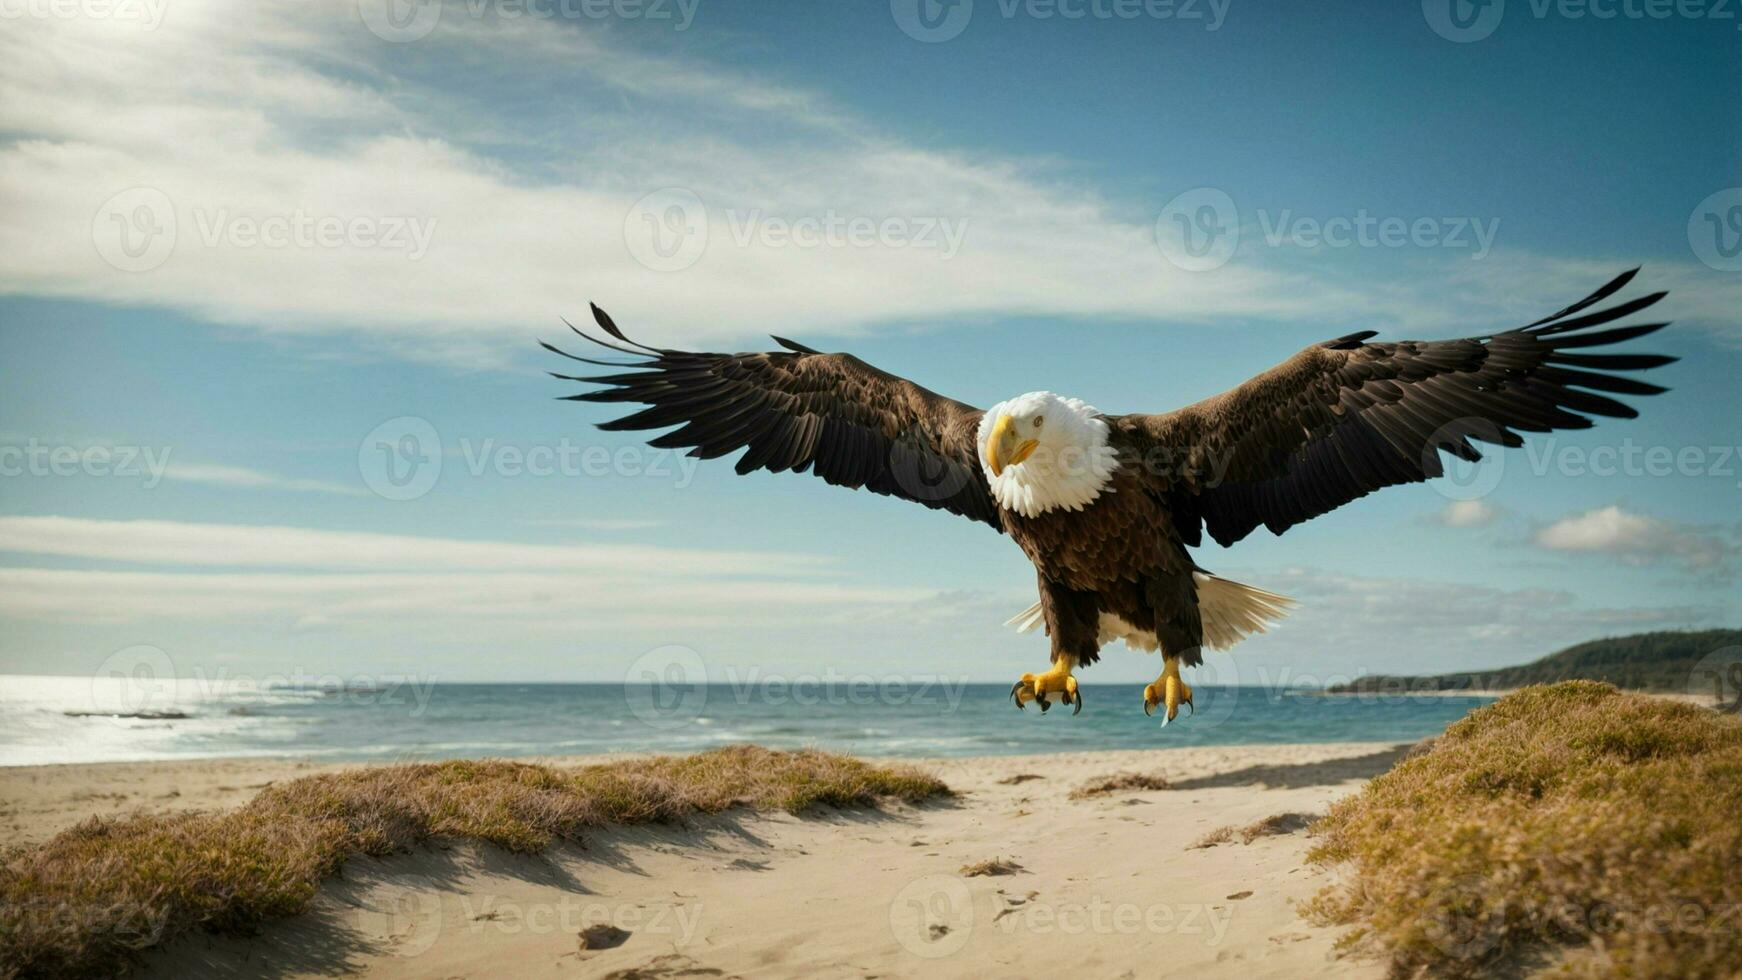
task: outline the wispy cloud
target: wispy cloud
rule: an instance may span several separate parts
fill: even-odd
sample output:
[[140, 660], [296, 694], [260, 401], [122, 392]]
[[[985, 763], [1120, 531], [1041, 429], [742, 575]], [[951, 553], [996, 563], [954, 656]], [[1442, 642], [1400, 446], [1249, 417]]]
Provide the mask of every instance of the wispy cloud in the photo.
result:
[[[598, 544], [548, 545], [284, 527], [0, 516], [0, 553], [51, 558], [55, 567], [0, 567], [0, 620], [173, 637], [188, 629], [243, 629], [254, 647], [285, 657], [302, 634], [327, 630], [347, 643], [374, 638], [391, 650], [409, 642], [444, 652], [427, 666], [480, 677], [475, 645], [486, 645], [524, 668], [552, 649], [586, 651], [595, 670], [615, 664], [606, 655], [705, 634], [708, 656], [743, 664], [874, 663], [889, 671], [939, 666], [992, 680], [1045, 661], [1045, 638], [1015, 635], [999, 623], [1033, 599], [1018, 583], [981, 582], [986, 592], [904, 578], [893, 584], [862, 581], [854, 566], [812, 556]], [[1211, 658], [1216, 683], [1323, 683], [1366, 671], [1437, 671], [1519, 662], [1601, 633], [1725, 622], [1733, 611], [1727, 603], [1610, 607], [1589, 603], [1566, 589], [1514, 589], [1466, 583], [1362, 577], [1312, 567], [1232, 571], [1236, 578], [1296, 596], [1302, 605], [1276, 632]], [[1111, 649], [1097, 682], [1153, 674], [1153, 660]]]
[[616, 545], [544, 545], [282, 527], [37, 517], [0, 517], [0, 552], [149, 567], [141, 569], [0, 567], [0, 616], [79, 622], [202, 622], [270, 619], [293, 628], [338, 624], [369, 632], [393, 631], [418, 636], [440, 634], [443, 624], [514, 621], [516, 631], [674, 629], [709, 627], [752, 631], [799, 617], [813, 625], [856, 614], [855, 610], [920, 602], [936, 596], [933, 588], [869, 586], [852, 580], [829, 559], [818, 556]]
[[880, 607], [924, 600], [935, 593], [924, 589], [869, 588], [843, 582], [698, 579], [487, 571], [458, 569], [446, 574], [400, 573], [250, 574], [96, 571], [0, 567], [0, 615], [67, 622], [211, 623], [268, 618], [294, 629], [337, 624], [358, 631], [423, 637], [439, 633], [455, 622], [512, 624], [517, 637], [554, 630], [614, 630], [702, 628], [764, 629], [801, 611], [811, 622], [836, 621], [858, 607]]
[[348, 495], [360, 495], [368, 493], [364, 488], [315, 479], [294, 478], [243, 467], [208, 463], [181, 463], [172, 461], [163, 474], [167, 480], [208, 484], [226, 487], [315, 492]]
[[1724, 624], [1735, 611], [1729, 603], [1617, 606], [1594, 603], [1565, 588], [1506, 588], [1476, 583], [1365, 576], [1297, 566], [1278, 572], [1241, 573], [1235, 578], [1294, 596], [1301, 604], [1274, 635], [1247, 640], [1232, 656], [1240, 683], [1267, 683], [1291, 677], [1313, 684], [1371, 672], [1436, 673], [1520, 663], [1600, 635]]
[[590, 569], [604, 572], [692, 576], [753, 575], [797, 576], [833, 563], [829, 557], [806, 554], [686, 549], [639, 545], [564, 544], [555, 545], [410, 536], [284, 526], [211, 524], [169, 521], [0, 516], [0, 551], [141, 564], [246, 567], [307, 567], [336, 569], [517, 570]]
[[1729, 575], [1739, 554], [1736, 529], [1685, 524], [1649, 516], [1614, 505], [1564, 517], [1537, 530], [1532, 540], [1540, 548], [1557, 552], [1606, 554], [1631, 564], [1668, 564], [1691, 572], [1715, 575]]
[[[1380, 288], [1323, 267], [1295, 268], [1244, 253], [1213, 273], [1184, 272], [1154, 247], [1155, 218], [1098, 194], [1054, 164], [905, 142], [807, 92], [713, 65], [642, 53], [594, 25], [451, 16], [419, 43], [388, 46], [359, 26], [354, 3], [240, 4], [188, 0], [155, 30], [96, 18], [19, 18], [0, 39], [0, 129], [17, 135], [0, 150], [0, 290], [170, 307], [259, 330], [360, 332], [414, 356], [488, 361], [502, 358], [502, 334], [524, 338], [597, 300], [652, 337], [704, 346], [767, 333], [848, 333], [876, 323], [1029, 313], [1187, 321], [1239, 316], [1402, 322], [1414, 329], [1489, 329], [1498, 315], [1532, 318], [1614, 272], [1613, 263], [1567, 263], [1517, 253], [1468, 273], [1434, 265], [1417, 281]], [[531, 132], [476, 111], [470, 89], [485, 85], [563, 91], [566, 108]], [[1702, 284], [1680, 313], [1724, 320], [1742, 297], [1737, 283], [1666, 265], [1655, 280]], [[793, 228], [839, 222], [835, 244], [807, 246]], [[394, 71], [421, 73], [440, 61], [439, 84], [404, 85]], [[1477, 288], [1448, 289], [1448, 276], [1477, 278]], [[683, 193], [647, 201], [645, 194], [674, 186]], [[489, 75], [466, 76], [469, 63], [489, 63]]]
[[1427, 522], [1453, 528], [1476, 528], [1489, 526], [1496, 522], [1505, 512], [1504, 508], [1480, 499], [1451, 501], [1439, 511], [1428, 517]]
[[651, 519], [598, 519], [574, 518], [572, 519], [530, 519], [520, 522], [528, 526], [573, 528], [583, 530], [614, 532], [621, 532], [650, 529], [663, 526], [668, 522]]

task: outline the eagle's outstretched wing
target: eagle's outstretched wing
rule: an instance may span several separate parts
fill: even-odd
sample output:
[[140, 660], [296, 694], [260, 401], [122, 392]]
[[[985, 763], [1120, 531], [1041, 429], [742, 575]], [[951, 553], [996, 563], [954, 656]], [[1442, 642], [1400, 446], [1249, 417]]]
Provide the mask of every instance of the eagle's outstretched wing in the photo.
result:
[[593, 361], [544, 345], [547, 349], [577, 361], [634, 369], [623, 373], [586, 377], [556, 374], [557, 378], [606, 386], [566, 397], [570, 400], [643, 403], [651, 407], [598, 426], [608, 431], [680, 427], [647, 441], [660, 448], [692, 447], [688, 455], [710, 459], [745, 448], [735, 468], [742, 475], [757, 470], [811, 472], [832, 484], [900, 497], [1002, 528], [978, 458], [975, 435], [983, 412], [877, 369], [848, 354], [822, 353], [775, 336], [783, 351], [732, 354], [691, 352], [647, 347], [627, 338], [602, 310], [592, 308], [597, 324], [624, 347], [570, 328], [590, 341], [639, 358], [628, 363]]
[[1366, 343], [1373, 331], [1352, 334], [1314, 346], [1227, 392], [1169, 414], [1116, 416], [1109, 421], [1146, 452], [1142, 464], [1189, 544], [1201, 542], [1200, 527], [1225, 546], [1263, 525], [1276, 534], [1382, 487], [1442, 476], [1441, 450], [1465, 460], [1481, 459], [1470, 438], [1512, 447], [1523, 444], [1518, 433], [1590, 427], [1590, 415], [1632, 418], [1637, 412], [1604, 394], [1651, 395], [1666, 389], [1614, 373], [1660, 367], [1676, 358], [1647, 354], [1588, 354], [1582, 349], [1625, 342], [1667, 325], [1654, 323], [1590, 330], [1642, 310], [1663, 298], [1660, 292], [1585, 314], [1631, 281], [1637, 268], [1619, 276], [1581, 301], [1524, 328], [1450, 341]]

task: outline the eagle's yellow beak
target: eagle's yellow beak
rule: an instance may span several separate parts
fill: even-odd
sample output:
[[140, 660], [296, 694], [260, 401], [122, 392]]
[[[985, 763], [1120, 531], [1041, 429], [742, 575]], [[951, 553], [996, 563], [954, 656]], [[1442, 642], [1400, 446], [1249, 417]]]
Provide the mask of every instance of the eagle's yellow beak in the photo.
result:
[[1003, 414], [997, 420], [989, 436], [986, 451], [987, 459], [995, 477], [1001, 475], [1005, 467], [1020, 464], [1031, 455], [1038, 445], [1038, 441], [1034, 439], [1020, 441], [1012, 417]]

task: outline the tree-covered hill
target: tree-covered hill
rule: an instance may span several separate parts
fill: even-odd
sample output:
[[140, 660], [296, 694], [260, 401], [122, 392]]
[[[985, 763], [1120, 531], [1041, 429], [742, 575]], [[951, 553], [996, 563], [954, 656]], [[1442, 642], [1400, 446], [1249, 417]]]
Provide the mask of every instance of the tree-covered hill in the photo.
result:
[[1735, 699], [1742, 684], [1742, 676], [1742, 630], [1711, 630], [1696, 632], [1656, 632], [1601, 639], [1575, 645], [1527, 664], [1490, 670], [1427, 676], [1371, 675], [1327, 689], [1333, 693], [1392, 691], [1507, 690], [1527, 685], [1577, 679], [1605, 681], [1625, 689], [1684, 692], [1715, 691], [1726, 701]]

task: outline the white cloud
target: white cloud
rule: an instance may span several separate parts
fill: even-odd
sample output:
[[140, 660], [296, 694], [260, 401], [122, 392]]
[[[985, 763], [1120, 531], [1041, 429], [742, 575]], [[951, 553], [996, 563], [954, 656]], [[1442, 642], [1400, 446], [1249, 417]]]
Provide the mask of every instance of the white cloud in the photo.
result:
[[935, 592], [923, 589], [867, 588], [840, 582], [694, 579], [676, 575], [658, 579], [629, 576], [455, 570], [451, 573], [212, 574], [204, 573], [91, 571], [31, 568], [0, 568], [0, 615], [60, 621], [149, 623], [168, 621], [208, 623], [271, 619], [295, 628], [342, 626], [349, 630], [423, 636], [457, 621], [512, 622], [517, 634], [566, 629], [602, 630], [749, 627], [802, 610], [808, 620], [833, 622], [855, 606], [879, 607], [928, 599]]
[[1301, 604], [1273, 635], [1249, 639], [1231, 654], [1240, 684], [1332, 683], [1365, 673], [1440, 673], [1524, 663], [1572, 644], [1606, 635], [1724, 623], [1734, 614], [1730, 604], [1610, 607], [1588, 605], [1572, 592], [1556, 588], [1511, 589], [1475, 583], [1359, 576], [1315, 568], [1294, 567], [1277, 572], [1239, 572], [1233, 578], [1296, 597]]
[[564, 527], [584, 530], [613, 532], [651, 529], [664, 526], [666, 522], [661, 520], [647, 519], [598, 519], [575, 518], [571, 519], [530, 519], [520, 522], [528, 526], [549, 527]]
[[219, 464], [170, 462], [164, 473], [165, 479], [230, 487], [286, 490], [358, 495], [368, 493], [363, 488], [320, 480], [288, 477], [249, 468]]
[[1433, 516], [1432, 521], [1447, 527], [1458, 528], [1487, 527], [1495, 522], [1503, 513], [1503, 509], [1480, 499], [1450, 501], [1442, 510]]
[[[18, 135], [0, 151], [0, 290], [172, 307], [221, 322], [279, 331], [358, 330], [413, 355], [490, 361], [595, 299], [647, 335], [698, 346], [775, 333], [845, 333], [877, 322], [1015, 313], [1193, 320], [1232, 316], [1323, 317], [1346, 325], [1383, 319], [1421, 329], [1486, 327], [1502, 302], [1526, 320], [1587, 290], [1615, 268], [1515, 255], [1468, 273], [1490, 288], [1446, 290], [1443, 270], [1412, 286], [1355, 284], [1322, 267], [1295, 271], [1243, 255], [1214, 273], [1181, 272], [1153, 247], [1154, 216], [1102, 197], [1052, 166], [904, 143], [806, 93], [705, 64], [642, 54], [596, 25], [444, 16], [436, 33], [416, 44], [386, 45], [359, 26], [354, 3], [240, 4], [187, 0], [155, 30], [94, 18], [18, 18], [0, 39], [0, 129]], [[734, 228], [750, 217], [895, 219], [918, 237], [925, 221], [953, 222], [966, 231], [959, 254], [896, 244], [809, 248], [735, 241]], [[630, 210], [645, 193], [672, 185], [689, 189], [706, 207], [709, 228], [700, 261], [680, 272], [657, 271], [635, 261], [625, 239], [645, 232]], [[122, 226], [168, 220], [136, 206], [104, 212], [112, 194], [143, 186], [163, 191], [177, 224], [172, 254], [148, 272], [111, 267]], [[537, 123], [483, 114], [472, 86], [564, 93]], [[247, 245], [256, 223], [343, 222], [331, 245]], [[1737, 283], [1705, 276], [1684, 314], [1727, 314], [1742, 294]], [[370, 246], [400, 219], [405, 248]], [[1694, 283], [1695, 272], [1660, 266], [1652, 280]]]
[[1535, 538], [1538, 544], [1552, 550], [1585, 551], [1629, 551], [1652, 548], [1666, 529], [1660, 522], [1622, 510], [1619, 506], [1610, 506], [1559, 520], [1538, 532]]
[[1737, 556], [1736, 545], [1727, 540], [1722, 530], [1675, 523], [1629, 511], [1616, 504], [1563, 518], [1538, 530], [1533, 539], [1537, 546], [1552, 551], [1605, 553], [1635, 564], [1677, 563], [1689, 571], [1719, 573]]
[[[970, 583], [989, 592], [904, 576], [892, 584], [863, 581], [852, 566], [808, 556], [611, 545], [540, 545], [307, 529], [166, 522], [0, 517], [0, 551], [51, 558], [55, 567], [0, 567], [0, 618], [12, 640], [4, 654], [12, 668], [71, 669], [64, 650], [77, 646], [87, 660], [143, 637], [194, 661], [221, 659], [239, 647], [255, 651], [252, 669], [415, 662], [446, 677], [553, 676], [620, 676], [623, 657], [676, 641], [705, 652], [710, 663], [797, 670], [829, 665], [881, 671], [930, 670], [996, 681], [1044, 663], [1048, 641], [1038, 635], [1018, 636], [1000, 623], [1033, 599], [1019, 581]], [[1276, 631], [1211, 658], [1218, 681], [1276, 686], [1332, 682], [1363, 672], [1431, 672], [1518, 663], [1600, 634], [1723, 622], [1733, 615], [1727, 605], [1596, 608], [1559, 589], [1511, 589], [1463, 583], [1365, 578], [1316, 569], [1290, 568], [1279, 571], [1230, 570], [1234, 578], [1298, 597], [1302, 604]], [[1091, 678], [1103, 683], [1153, 679], [1155, 659], [1110, 646]]]
[[828, 623], [870, 609], [933, 599], [935, 588], [870, 586], [846, 579], [830, 559], [818, 556], [596, 544], [543, 545], [281, 527], [37, 517], [0, 517], [0, 552], [154, 567], [138, 570], [0, 567], [0, 616], [68, 622], [205, 624], [265, 620], [295, 629], [340, 625], [357, 631], [439, 637], [452, 623], [513, 623], [516, 634], [561, 631], [592, 637], [623, 630], [764, 629], [772, 622]]
[[805, 554], [685, 549], [640, 545], [565, 544], [553, 545], [438, 538], [278, 526], [230, 525], [164, 521], [0, 516], [0, 551], [155, 565], [197, 565], [239, 567], [307, 567], [337, 569], [498, 570], [590, 569], [605, 572], [697, 576], [740, 575], [800, 576], [832, 562], [828, 557]]

